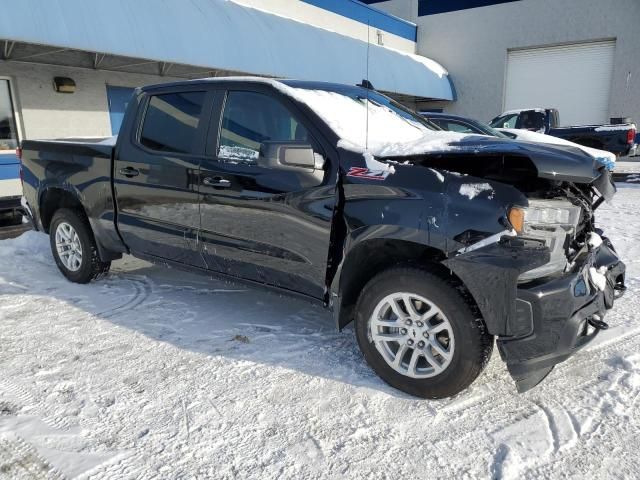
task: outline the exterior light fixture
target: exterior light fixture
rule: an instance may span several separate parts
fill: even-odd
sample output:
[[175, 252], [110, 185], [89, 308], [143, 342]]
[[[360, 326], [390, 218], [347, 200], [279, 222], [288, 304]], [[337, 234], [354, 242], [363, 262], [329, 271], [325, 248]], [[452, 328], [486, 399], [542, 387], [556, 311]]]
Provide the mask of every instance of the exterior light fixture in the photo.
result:
[[76, 85], [74, 80], [70, 78], [66, 77], [54, 77], [53, 82], [53, 86], [55, 91], [59, 93], [66, 93], [71, 94], [75, 92]]

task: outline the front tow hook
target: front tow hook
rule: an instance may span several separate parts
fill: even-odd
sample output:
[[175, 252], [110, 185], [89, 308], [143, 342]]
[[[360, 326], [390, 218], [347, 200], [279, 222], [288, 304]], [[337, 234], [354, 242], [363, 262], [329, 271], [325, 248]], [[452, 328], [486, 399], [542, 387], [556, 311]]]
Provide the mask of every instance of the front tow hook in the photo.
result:
[[593, 327], [596, 329], [601, 330], [607, 330], [610, 326], [605, 322], [597, 315], [594, 315], [588, 319], [588, 323]]
[[614, 299], [616, 300], [622, 297], [625, 293], [627, 289], [627, 288], [624, 284], [620, 283], [619, 283], [614, 286]]

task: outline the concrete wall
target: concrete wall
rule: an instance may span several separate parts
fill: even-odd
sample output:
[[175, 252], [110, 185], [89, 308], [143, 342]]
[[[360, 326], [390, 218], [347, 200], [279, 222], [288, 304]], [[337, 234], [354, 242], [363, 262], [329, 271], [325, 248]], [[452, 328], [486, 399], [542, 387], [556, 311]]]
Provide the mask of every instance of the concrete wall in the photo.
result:
[[[172, 77], [165, 77], [43, 65], [6, 61], [0, 61], [0, 76], [10, 77], [17, 104], [21, 134], [21, 139], [39, 139], [76, 136], [111, 136], [111, 129], [106, 91], [106, 85], [130, 87], [173, 81]], [[63, 76], [72, 78], [76, 84], [76, 91], [72, 94], [55, 93], [52, 84], [54, 76]]]
[[[367, 25], [324, 9], [303, 2], [299, 0], [234, 0], [239, 3], [293, 19], [367, 42]], [[410, 53], [415, 53], [416, 43], [388, 32], [383, 32], [384, 40], [384, 46]], [[377, 42], [376, 28], [372, 27], [369, 36], [371, 42]], [[380, 5], [376, 4], [372, 7], [376, 8]], [[405, 18], [397, 14], [401, 18]]]
[[419, 17], [416, 21], [418, 28], [418, 53], [436, 60], [449, 70], [458, 94], [458, 101], [450, 104], [430, 103], [422, 107], [443, 107], [448, 111], [487, 120], [500, 113], [503, 107], [504, 87], [508, 49], [562, 44], [605, 39], [616, 39], [616, 47], [609, 113], [610, 117], [629, 116], [640, 122], [640, 0], [523, 0], [516, 2], [436, 15]]

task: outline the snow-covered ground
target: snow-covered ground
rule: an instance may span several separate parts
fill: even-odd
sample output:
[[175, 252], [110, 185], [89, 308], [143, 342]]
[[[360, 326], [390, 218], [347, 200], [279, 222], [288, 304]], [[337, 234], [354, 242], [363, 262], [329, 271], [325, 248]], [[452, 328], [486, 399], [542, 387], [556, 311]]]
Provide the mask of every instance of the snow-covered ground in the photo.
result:
[[640, 472], [640, 327], [638, 323], [640, 279], [640, 186], [622, 185], [613, 205], [604, 206], [598, 217], [627, 263], [629, 292], [607, 318], [612, 327], [586, 349], [555, 369], [543, 384], [519, 396], [497, 353], [477, 383], [456, 398], [442, 401], [420, 401], [387, 387], [368, 369], [358, 351], [352, 330], [336, 334], [330, 315], [318, 307], [276, 294], [157, 267], [131, 258], [116, 262], [108, 278], [82, 287], [65, 281], [54, 266], [45, 235], [29, 232], [17, 239], [0, 241], [0, 478], [319, 478], [639, 478]]

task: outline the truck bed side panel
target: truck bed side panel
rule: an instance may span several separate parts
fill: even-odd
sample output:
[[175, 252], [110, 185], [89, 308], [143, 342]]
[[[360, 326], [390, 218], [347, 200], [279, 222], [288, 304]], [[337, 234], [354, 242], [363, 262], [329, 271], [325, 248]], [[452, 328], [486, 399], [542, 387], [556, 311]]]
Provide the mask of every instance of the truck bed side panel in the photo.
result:
[[115, 227], [115, 211], [112, 191], [113, 145], [95, 142], [25, 141], [22, 146], [23, 150], [24, 195], [33, 215], [37, 229], [43, 229], [42, 214], [52, 189], [62, 190], [74, 196], [82, 205], [98, 240], [103, 248], [112, 252], [122, 252], [126, 250]]

